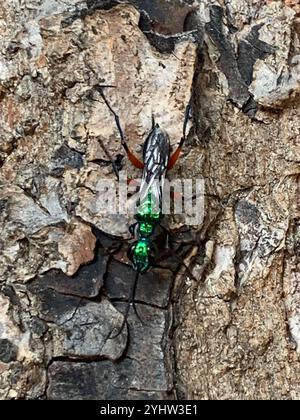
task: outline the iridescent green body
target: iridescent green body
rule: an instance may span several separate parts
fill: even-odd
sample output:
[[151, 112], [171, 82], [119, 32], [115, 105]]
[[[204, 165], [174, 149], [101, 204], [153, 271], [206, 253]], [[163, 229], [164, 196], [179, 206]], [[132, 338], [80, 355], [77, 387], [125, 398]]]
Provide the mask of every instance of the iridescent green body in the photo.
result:
[[144, 238], [142, 237], [138, 239], [138, 240], [134, 245], [132, 249], [133, 253], [133, 257], [132, 258], [134, 269], [139, 272], [142, 273], [146, 272], [149, 269], [150, 265], [150, 258], [151, 245], [149, 239], [150, 238]]
[[132, 260], [135, 270], [144, 273], [150, 268], [151, 264], [151, 253], [152, 249], [151, 242], [151, 238], [155, 231], [156, 226], [160, 223], [162, 216], [161, 208], [159, 211], [155, 210], [153, 205], [154, 203], [152, 192], [150, 190], [147, 195], [145, 200], [139, 205], [135, 218], [137, 221], [137, 241], [133, 244], [131, 252], [132, 252]]
[[129, 259], [132, 261], [133, 267], [138, 273], [145, 273], [153, 265], [154, 249], [152, 238], [155, 232], [156, 226], [159, 225], [162, 218], [162, 203], [163, 185], [168, 165], [170, 153], [170, 141], [167, 133], [160, 129], [159, 125], [153, 123], [153, 128], [145, 142], [143, 149], [143, 164], [144, 168], [135, 215], [136, 223], [129, 228], [135, 236], [136, 240], [131, 246], [128, 253]]

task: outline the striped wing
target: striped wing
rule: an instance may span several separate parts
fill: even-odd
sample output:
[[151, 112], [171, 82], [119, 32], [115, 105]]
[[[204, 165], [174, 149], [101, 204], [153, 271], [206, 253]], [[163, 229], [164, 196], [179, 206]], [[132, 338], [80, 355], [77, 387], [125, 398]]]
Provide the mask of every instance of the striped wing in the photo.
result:
[[151, 205], [154, 213], [159, 213], [162, 208], [162, 198], [163, 184], [169, 160], [170, 152], [170, 142], [168, 134], [160, 129], [156, 124], [146, 140], [143, 151], [144, 170], [139, 195], [139, 205], [143, 205], [144, 203], [149, 201], [149, 193], [151, 196]]

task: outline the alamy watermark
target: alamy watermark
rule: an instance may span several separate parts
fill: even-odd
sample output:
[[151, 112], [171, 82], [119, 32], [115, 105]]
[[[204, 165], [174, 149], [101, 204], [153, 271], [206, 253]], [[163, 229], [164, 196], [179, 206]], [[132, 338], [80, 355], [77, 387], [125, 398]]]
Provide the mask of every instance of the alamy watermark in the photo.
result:
[[170, 181], [166, 179], [161, 182], [155, 179], [149, 184], [141, 179], [128, 180], [126, 171], [121, 171], [119, 181], [112, 179], [99, 179], [96, 186], [96, 198], [94, 202], [95, 207], [94, 211], [98, 214], [109, 216], [110, 215], [121, 214], [127, 216], [136, 214], [136, 213], [146, 200], [149, 200], [149, 191], [151, 195], [151, 210], [154, 212], [161, 210], [163, 215], [169, 215], [171, 214], [184, 216], [185, 225], [199, 225], [203, 222], [204, 214], [204, 178], [188, 179], [174, 179]]

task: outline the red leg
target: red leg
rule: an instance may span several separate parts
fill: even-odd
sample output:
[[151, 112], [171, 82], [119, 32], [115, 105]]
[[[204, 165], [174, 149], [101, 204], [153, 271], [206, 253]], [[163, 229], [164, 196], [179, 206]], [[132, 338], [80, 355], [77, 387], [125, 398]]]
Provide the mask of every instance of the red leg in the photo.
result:
[[182, 143], [184, 142], [180, 142], [180, 144], [177, 148], [176, 150], [171, 156], [168, 163], [167, 170], [171, 170], [175, 164], [178, 159], [179, 158], [182, 147], [181, 143], [184, 144]]
[[123, 131], [121, 126], [119, 117], [116, 113], [112, 108], [110, 104], [106, 98], [101, 88], [98, 88], [97, 90], [108, 108], [113, 115], [115, 119], [116, 125], [118, 129], [120, 135], [121, 141], [121, 143], [129, 159], [134, 166], [140, 169], [144, 169], [144, 164], [131, 152], [127, 145]]
[[144, 164], [130, 151], [126, 143], [127, 142], [123, 143], [122, 144], [131, 163], [137, 168], [142, 169], [144, 168]]

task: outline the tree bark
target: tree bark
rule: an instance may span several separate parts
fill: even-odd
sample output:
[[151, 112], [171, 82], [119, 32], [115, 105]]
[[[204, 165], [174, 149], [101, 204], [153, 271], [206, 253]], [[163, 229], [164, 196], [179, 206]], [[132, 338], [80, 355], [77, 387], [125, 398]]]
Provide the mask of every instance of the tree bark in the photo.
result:
[[[300, 399], [300, 363], [299, 220], [300, 8], [296, 1], [236, 0], [228, 2], [201, 0], [114, 1], [110, 0], [65, 1], [26, 0], [9, 4], [0, 0], [0, 102], [1, 108], [0, 167], [0, 304], [0, 399]], [[112, 163], [130, 178], [139, 178], [142, 172], [133, 168], [124, 154], [115, 120], [99, 93], [99, 85], [118, 116], [130, 148], [141, 158], [141, 147], [151, 128], [152, 116], [168, 132], [174, 149], [181, 138], [186, 105], [192, 97], [193, 118], [180, 160], [169, 175], [170, 179], [199, 179], [204, 181], [204, 216], [198, 226], [186, 226], [182, 217], [166, 217], [172, 249], [160, 254], [155, 268], [140, 277], [136, 296], [137, 308], [143, 324], [131, 310], [128, 325], [118, 337], [111, 338], [121, 325], [128, 295], [135, 274], [126, 256], [132, 215], [103, 211], [114, 199], [113, 187], [117, 185]], [[102, 188], [106, 181], [108, 195]]]

